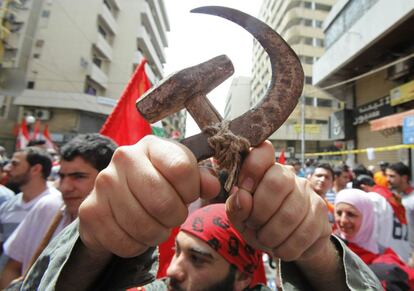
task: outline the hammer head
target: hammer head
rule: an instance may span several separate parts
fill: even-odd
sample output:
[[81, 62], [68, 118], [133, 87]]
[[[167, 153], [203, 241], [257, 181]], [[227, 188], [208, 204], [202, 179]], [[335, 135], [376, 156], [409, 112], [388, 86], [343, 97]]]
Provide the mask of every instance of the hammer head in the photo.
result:
[[226, 55], [221, 55], [198, 65], [184, 69], [172, 75], [161, 81], [159, 85], [146, 92], [137, 102], [137, 109], [145, 119], [151, 123], [156, 122], [164, 118], [185, 108], [185, 103], [196, 96], [205, 95], [215, 88], [234, 73], [234, 68], [230, 59]]

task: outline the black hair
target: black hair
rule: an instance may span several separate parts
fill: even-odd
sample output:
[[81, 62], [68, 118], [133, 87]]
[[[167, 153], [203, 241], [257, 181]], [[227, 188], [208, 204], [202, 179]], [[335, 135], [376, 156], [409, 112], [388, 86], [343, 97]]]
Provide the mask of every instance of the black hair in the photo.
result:
[[62, 159], [67, 161], [71, 161], [77, 157], [80, 157], [84, 160], [92, 165], [96, 169], [100, 171], [107, 167], [117, 146], [115, 142], [109, 138], [99, 134], [95, 133], [89, 134], [81, 134], [77, 136], [71, 140], [61, 148], [60, 154]]
[[355, 176], [356, 177], [360, 175], [367, 175], [372, 177], [372, 173], [363, 165], [362, 164], [358, 164], [354, 166], [352, 170]]
[[334, 175], [335, 177], [339, 177], [343, 172], [347, 172], [349, 171], [349, 167], [347, 165], [343, 164], [344, 165], [335, 166], [333, 169]]
[[361, 187], [362, 184], [369, 186], [371, 186], [371, 187], [375, 185], [375, 183], [372, 177], [368, 175], [362, 174], [364, 175], [358, 175], [353, 181], [353, 188], [357, 188], [358, 189], [363, 190]]
[[27, 145], [27, 146], [31, 147], [29, 146], [42, 146], [46, 144], [46, 141], [44, 140], [30, 140]]
[[33, 146], [31, 147], [27, 147], [19, 150], [16, 152], [22, 152], [26, 154], [26, 160], [30, 166], [35, 166], [33, 165], [40, 164], [42, 167], [42, 175], [44, 179], [48, 179], [47, 178], [50, 174], [52, 166], [52, 158], [51, 156], [45, 149]]
[[397, 163], [392, 164], [387, 167], [389, 169], [395, 171], [398, 175], [402, 176], [406, 176], [408, 177], [408, 181], [410, 181], [410, 176], [411, 174], [410, 169], [408, 166], [401, 162], [397, 162]]
[[331, 174], [333, 180], [335, 176], [334, 177], [334, 172], [330, 164], [328, 163], [317, 163], [314, 167], [314, 168], [311, 173], [312, 176], [317, 168], [322, 168], [329, 171]]

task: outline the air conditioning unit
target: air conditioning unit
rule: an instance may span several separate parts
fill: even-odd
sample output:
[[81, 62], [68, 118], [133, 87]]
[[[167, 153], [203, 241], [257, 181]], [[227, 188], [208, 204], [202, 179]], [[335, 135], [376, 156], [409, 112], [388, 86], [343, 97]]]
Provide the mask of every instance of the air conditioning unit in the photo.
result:
[[34, 114], [35, 118], [39, 120], [49, 120], [51, 118], [51, 114], [50, 110], [44, 109], [35, 109]]
[[390, 80], [397, 80], [406, 75], [410, 72], [411, 62], [407, 61], [403, 61], [405, 62], [400, 62], [389, 68], [388, 67], [387, 75], [387, 79]]

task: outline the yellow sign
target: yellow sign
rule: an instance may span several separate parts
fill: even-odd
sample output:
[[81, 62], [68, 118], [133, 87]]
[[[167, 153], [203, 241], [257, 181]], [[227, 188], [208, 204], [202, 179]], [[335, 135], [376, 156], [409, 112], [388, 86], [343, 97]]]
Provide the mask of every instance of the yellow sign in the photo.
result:
[[391, 106], [393, 106], [404, 103], [409, 101], [414, 100], [414, 80], [412, 81], [407, 83], [401, 86], [395, 88], [390, 91], [391, 101]]
[[[320, 125], [316, 124], [305, 124], [305, 133], [312, 134], [319, 134], [321, 130], [320, 129]], [[296, 133], [301, 133], [301, 124], [294, 124], [294, 129]]]

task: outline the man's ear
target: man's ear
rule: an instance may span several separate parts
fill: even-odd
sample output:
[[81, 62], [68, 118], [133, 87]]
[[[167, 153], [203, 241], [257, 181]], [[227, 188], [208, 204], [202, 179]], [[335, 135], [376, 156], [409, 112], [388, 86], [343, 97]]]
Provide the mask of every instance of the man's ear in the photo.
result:
[[42, 165], [40, 164], [36, 164], [32, 166], [31, 167], [31, 172], [36, 174], [37, 175], [42, 175]]
[[235, 278], [234, 287], [234, 291], [242, 291], [249, 287], [250, 283], [252, 279], [252, 275], [244, 272], [239, 272], [241, 271], [237, 270]]

